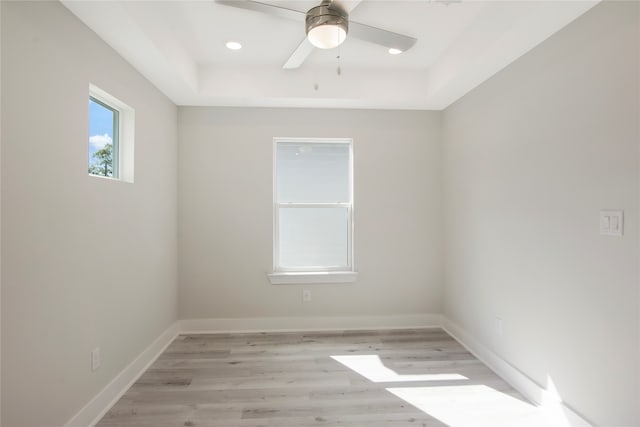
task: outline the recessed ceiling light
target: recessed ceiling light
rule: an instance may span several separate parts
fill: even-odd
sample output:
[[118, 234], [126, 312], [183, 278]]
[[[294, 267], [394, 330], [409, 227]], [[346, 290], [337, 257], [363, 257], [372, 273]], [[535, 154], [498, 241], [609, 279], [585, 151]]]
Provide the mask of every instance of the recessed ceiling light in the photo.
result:
[[231, 50], [238, 50], [242, 48], [242, 47], [241, 43], [234, 41], [230, 41], [226, 43], [226, 47]]
[[403, 51], [399, 49], [394, 48], [390, 48], [388, 51], [389, 54], [396, 55], [402, 53]]

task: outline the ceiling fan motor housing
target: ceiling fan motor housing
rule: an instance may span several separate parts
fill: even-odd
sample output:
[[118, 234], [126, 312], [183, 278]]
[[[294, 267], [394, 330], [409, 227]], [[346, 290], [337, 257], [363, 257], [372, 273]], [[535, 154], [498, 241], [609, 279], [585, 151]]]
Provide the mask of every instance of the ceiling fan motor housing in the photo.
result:
[[[317, 47], [328, 49], [336, 46], [343, 42], [348, 32], [348, 13], [341, 9], [330, 4], [324, 3], [309, 10], [306, 15], [306, 33], [309, 37], [310, 41]], [[320, 40], [317, 45], [313, 39], [313, 34], [309, 34], [315, 30], [321, 29], [323, 27], [337, 29], [336, 36], [339, 40], [335, 40], [331, 45], [325, 45]]]

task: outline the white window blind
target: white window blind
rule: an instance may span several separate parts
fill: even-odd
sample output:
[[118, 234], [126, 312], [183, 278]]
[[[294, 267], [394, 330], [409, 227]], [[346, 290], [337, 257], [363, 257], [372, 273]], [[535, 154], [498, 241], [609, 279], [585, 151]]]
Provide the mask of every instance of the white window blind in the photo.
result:
[[352, 141], [348, 139], [275, 139], [274, 231], [274, 271], [352, 271], [352, 218], [353, 214], [352, 173]]

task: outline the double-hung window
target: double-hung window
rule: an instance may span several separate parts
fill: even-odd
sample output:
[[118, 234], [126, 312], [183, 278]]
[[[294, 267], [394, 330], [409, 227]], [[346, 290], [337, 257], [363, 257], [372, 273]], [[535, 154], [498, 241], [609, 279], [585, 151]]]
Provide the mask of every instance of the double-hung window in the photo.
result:
[[270, 275], [272, 283], [345, 282], [353, 281], [355, 277], [353, 265], [353, 144], [351, 139], [274, 138], [274, 274]]

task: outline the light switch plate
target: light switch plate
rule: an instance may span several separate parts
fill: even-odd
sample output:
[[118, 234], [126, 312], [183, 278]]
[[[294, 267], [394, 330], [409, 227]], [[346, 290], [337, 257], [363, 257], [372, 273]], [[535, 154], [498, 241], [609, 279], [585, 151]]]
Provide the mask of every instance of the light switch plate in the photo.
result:
[[600, 235], [623, 236], [623, 210], [601, 210], [600, 213]]

